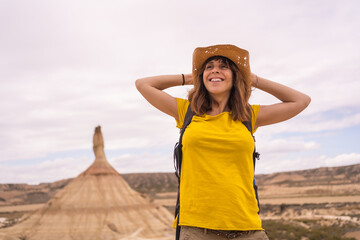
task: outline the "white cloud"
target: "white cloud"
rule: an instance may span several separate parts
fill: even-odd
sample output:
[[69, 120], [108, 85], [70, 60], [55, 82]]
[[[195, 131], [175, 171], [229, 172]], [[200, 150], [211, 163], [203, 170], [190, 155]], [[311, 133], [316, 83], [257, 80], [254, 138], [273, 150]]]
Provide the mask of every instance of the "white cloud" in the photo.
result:
[[152, 153], [148, 153], [144, 153], [134, 154], [126, 154], [110, 159], [110, 163], [121, 173], [147, 172], [170, 172], [174, 171], [172, 158], [171, 154]]
[[93, 159], [91, 160], [84, 156], [85, 157], [71, 158], [59, 158], [52, 160], [53, 161], [48, 160], [44, 162], [33, 164], [31, 163], [27, 164], [10, 166], [8, 165], [0, 165], [1, 172], [0, 177], [0, 182], [5, 183], [19, 183], [38, 184], [44, 182], [51, 182], [63, 179], [72, 178], [77, 176], [89, 166]]
[[315, 142], [311, 141], [307, 142], [295, 139], [275, 139], [257, 138], [256, 144], [259, 150], [260, 148], [262, 153], [282, 153], [301, 152], [308, 151], [318, 149], [321, 145]]
[[[43, 182], [51, 182], [63, 179], [72, 178], [77, 176], [88, 168], [95, 158], [83, 155], [78, 157], [55, 158], [55, 159], [37, 163], [19, 164], [13, 166], [11, 165], [0, 165], [0, 182], [5, 183], [22, 183], [37, 184]], [[108, 158], [111, 165], [120, 173], [147, 172], [173, 172], [173, 162], [171, 154], [153, 153], [148, 153], [131, 154], [123, 154], [117, 157]]]

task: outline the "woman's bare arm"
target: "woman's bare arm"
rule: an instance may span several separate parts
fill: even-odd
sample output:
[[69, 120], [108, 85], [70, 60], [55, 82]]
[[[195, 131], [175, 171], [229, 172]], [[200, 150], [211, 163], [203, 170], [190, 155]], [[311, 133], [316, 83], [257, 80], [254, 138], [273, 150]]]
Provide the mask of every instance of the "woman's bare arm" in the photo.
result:
[[[177, 107], [176, 98], [168, 94], [162, 90], [172, 87], [182, 85], [183, 81], [181, 73], [177, 75], [165, 75], [149, 77], [144, 78], [136, 80], [135, 84], [138, 90], [144, 97], [148, 102], [161, 111], [177, 119], [178, 119], [178, 114]], [[192, 84], [192, 74], [185, 74], [185, 84]]]
[[270, 94], [277, 98], [283, 102], [279, 103], [270, 105], [261, 105], [259, 111], [255, 125], [255, 127], [258, 127], [276, 123], [287, 120], [295, 116], [305, 109], [309, 104], [311, 100], [309, 96], [296, 90], [286, 86], [266, 79], [252, 74], [252, 85], [257, 88]]

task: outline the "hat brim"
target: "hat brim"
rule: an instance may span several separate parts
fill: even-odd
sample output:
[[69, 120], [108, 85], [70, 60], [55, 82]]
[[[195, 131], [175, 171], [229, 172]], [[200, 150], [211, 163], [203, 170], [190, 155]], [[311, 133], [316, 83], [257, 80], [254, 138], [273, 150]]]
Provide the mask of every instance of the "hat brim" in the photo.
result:
[[192, 70], [193, 76], [199, 76], [202, 67], [206, 60], [211, 57], [218, 56], [222, 56], [227, 58], [231, 60], [238, 67], [240, 71], [242, 71], [244, 75], [249, 76], [251, 71], [250, 70], [249, 57], [249, 53], [247, 50], [239, 48], [233, 45], [228, 44], [226, 45], [217, 45], [206, 47], [199, 47], [194, 50], [193, 57], [193, 68]]

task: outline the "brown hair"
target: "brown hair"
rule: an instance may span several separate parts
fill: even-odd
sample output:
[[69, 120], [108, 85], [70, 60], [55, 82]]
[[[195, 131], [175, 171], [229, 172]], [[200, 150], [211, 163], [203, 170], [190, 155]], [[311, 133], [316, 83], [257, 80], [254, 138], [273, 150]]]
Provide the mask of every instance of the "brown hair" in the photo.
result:
[[251, 121], [251, 108], [248, 102], [251, 94], [251, 81], [249, 81], [250, 76], [239, 70], [237, 66], [229, 59], [225, 57], [221, 56], [215, 56], [206, 60], [201, 69], [198, 73], [193, 76], [194, 88], [189, 92], [188, 96], [189, 102], [190, 100], [192, 110], [198, 115], [202, 115], [211, 110], [212, 100], [203, 82], [203, 74], [205, 67], [207, 63], [213, 60], [219, 60], [226, 64], [232, 70], [233, 76], [233, 86], [231, 90], [230, 95], [228, 102], [228, 106], [232, 114], [232, 120]]

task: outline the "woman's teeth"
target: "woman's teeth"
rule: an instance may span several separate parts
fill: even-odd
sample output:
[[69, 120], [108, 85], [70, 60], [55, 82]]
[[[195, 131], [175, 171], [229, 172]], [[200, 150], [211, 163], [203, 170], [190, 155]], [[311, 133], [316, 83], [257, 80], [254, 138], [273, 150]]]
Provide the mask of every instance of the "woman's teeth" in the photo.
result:
[[210, 79], [211, 82], [218, 82], [222, 81], [222, 80], [218, 78], [213, 78], [215, 79]]

